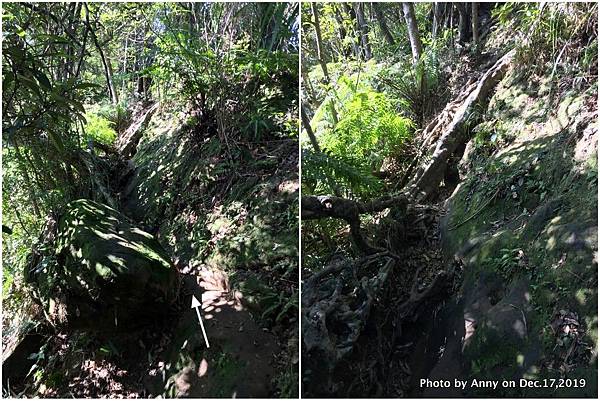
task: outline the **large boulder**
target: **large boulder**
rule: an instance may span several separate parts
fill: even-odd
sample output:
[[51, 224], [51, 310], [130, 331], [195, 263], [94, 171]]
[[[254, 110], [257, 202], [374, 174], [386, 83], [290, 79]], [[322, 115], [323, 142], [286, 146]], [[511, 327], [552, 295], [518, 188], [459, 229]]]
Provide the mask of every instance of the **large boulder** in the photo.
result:
[[165, 312], [177, 296], [179, 287], [178, 274], [167, 253], [153, 236], [132, 224], [124, 215], [105, 205], [89, 200], [82, 199], [71, 202], [59, 221], [54, 246], [54, 252], [43, 258], [30, 276], [33, 282], [36, 298], [42, 303], [47, 318], [54, 323], [75, 323], [79, 325], [103, 325], [127, 327], [134, 323], [142, 322], [145, 318], [155, 318], [158, 313]]

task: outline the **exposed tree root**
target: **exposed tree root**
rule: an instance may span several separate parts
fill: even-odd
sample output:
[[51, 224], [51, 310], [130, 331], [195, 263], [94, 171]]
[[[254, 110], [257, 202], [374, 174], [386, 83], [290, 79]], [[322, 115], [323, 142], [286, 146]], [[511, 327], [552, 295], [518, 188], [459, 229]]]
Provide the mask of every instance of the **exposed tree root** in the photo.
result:
[[431, 196], [437, 189], [444, 176], [448, 163], [449, 158], [460, 145], [464, 145], [469, 139], [470, 133], [467, 128], [470, 118], [476, 107], [482, 105], [495, 85], [503, 78], [515, 54], [514, 49], [502, 57], [480, 78], [475, 87], [457, 109], [452, 118], [452, 122], [441, 131], [443, 126], [437, 122], [431, 135], [438, 131], [442, 133], [438, 140], [430, 161], [425, 165], [423, 169], [417, 172], [409, 184], [410, 193], [415, 200], [422, 200]]
[[304, 350], [303, 355], [308, 364], [312, 368], [313, 384], [319, 388], [317, 392], [327, 393], [331, 387], [333, 371], [343, 358], [351, 352], [367, 321], [372, 307], [379, 293], [384, 286], [391, 270], [396, 263], [396, 258], [387, 251], [351, 261], [345, 260], [334, 263], [308, 279], [302, 289], [302, 326]]
[[[390, 251], [386, 251], [369, 244], [361, 232], [360, 214], [379, 212], [390, 207], [399, 207], [403, 215], [407, 217], [407, 208], [419, 208], [419, 203], [432, 197], [443, 179], [451, 157], [459, 147], [469, 141], [470, 133], [468, 128], [477, 107], [483, 106], [495, 85], [503, 78], [514, 56], [513, 50], [501, 58], [478, 80], [467, 84], [457, 98], [452, 102], [421, 132], [419, 140], [421, 144], [416, 157], [400, 182], [402, 187], [412, 177], [403, 194], [379, 198], [369, 202], [360, 202], [329, 195], [321, 196], [304, 196], [301, 200], [301, 219], [339, 218], [349, 223], [352, 239], [357, 247], [365, 256], [353, 261], [344, 260], [333, 263], [310, 277], [303, 286], [302, 297], [302, 327], [305, 359], [311, 373], [308, 378], [314, 395], [340, 394], [335, 387], [333, 379], [335, 370], [344, 358], [350, 354], [364, 329], [392, 268], [403, 266], [399, 257]], [[426, 314], [431, 312], [452, 291], [457, 261], [453, 261], [446, 269], [440, 269], [433, 275], [431, 269], [425, 274], [426, 266], [422, 266], [415, 271], [409, 287], [410, 291], [391, 313], [394, 328], [391, 343], [403, 337], [403, 326], [414, 324]], [[375, 366], [386, 371], [388, 365], [386, 355], [374, 355], [369, 362], [372, 377], [366, 379], [375, 393], [381, 394], [383, 385], [379, 379], [387, 375], [374, 372]], [[391, 348], [389, 344], [384, 347], [375, 345], [376, 352]], [[402, 241], [387, 245], [394, 247], [402, 246]], [[413, 230], [418, 221], [413, 221], [411, 226]], [[422, 160], [426, 155], [431, 155], [430, 159]]]
[[[335, 388], [340, 382], [340, 370], [349, 363], [375, 307], [381, 304], [382, 299], [388, 299], [385, 294], [399, 291], [388, 288], [392, 270], [401, 268], [401, 259], [387, 251], [353, 260], [337, 261], [310, 277], [304, 284], [302, 290], [302, 310], [303, 354], [311, 386], [311, 393], [315, 396], [322, 396], [334, 394], [341, 396], [347, 389]], [[393, 335], [389, 333], [384, 345], [380, 334], [374, 339], [365, 341], [372, 342], [373, 348], [367, 358], [372, 369], [382, 369], [367, 380], [376, 393], [382, 390], [380, 380], [386, 376], [389, 356], [384, 354], [403, 336], [403, 326], [412, 325], [432, 310], [441, 301], [447, 297], [452, 288], [455, 268], [453, 264], [446, 270], [439, 271], [426, 286], [424, 280], [427, 275], [424, 267], [417, 270], [414, 274], [408, 297], [387, 314], [394, 327]], [[380, 331], [381, 327], [375, 323], [375, 329]]]

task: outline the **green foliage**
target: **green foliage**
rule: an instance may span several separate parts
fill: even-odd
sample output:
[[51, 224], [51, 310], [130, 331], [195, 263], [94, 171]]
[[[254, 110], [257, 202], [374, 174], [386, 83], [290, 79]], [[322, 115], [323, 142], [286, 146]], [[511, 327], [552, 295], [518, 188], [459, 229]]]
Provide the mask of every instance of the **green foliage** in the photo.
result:
[[275, 382], [277, 389], [279, 397], [284, 398], [294, 398], [298, 396], [298, 389], [299, 385], [298, 380], [298, 370], [290, 363], [286, 370], [283, 371], [276, 377]]
[[113, 342], [109, 340], [107, 343], [99, 348], [98, 351], [102, 356], [107, 357], [118, 357], [122, 354], [121, 353], [117, 348]]
[[[274, 134], [288, 136], [295, 131], [294, 115], [289, 113], [288, 105], [296, 99], [296, 92], [288, 89], [297, 86], [298, 55], [288, 50], [294, 46], [293, 26], [297, 17], [297, 5], [285, 3], [249, 4], [242, 6], [235, 18], [241, 18], [246, 13], [254, 13], [259, 23], [259, 32], [250, 39], [244, 34], [228, 43], [219, 41], [216, 48], [209, 42], [199, 39], [198, 33], [192, 30], [177, 28], [177, 17], [189, 12], [174, 2], [158, 13], [166, 28], [156, 42], [158, 49], [153, 65], [147, 68], [145, 72], [160, 87], [163, 94], [171, 94], [192, 102], [206, 114], [217, 119], [223, 129], [241, 132], [248, 140], [258, 141], [265, 140]], [[219, 24], [224, 21], [217, 21], [216, 27], [207, 28], [211, 35], [222, 35]], [[225, 13], [223, 5], [214, 4], [214, 13]], [[179, 84], [172, 85], [173, 80]]]
[[117, 134], [114, 128], [114, 123], [99, 115], [87, 112], [86, 117], [87, 121], [84, 130], [88, 139], [92, 139], [103, 144], [111, 145], [116, 138]]
[[447, 49], [451, 39], [449, 30], [444, 30], [440, 38], [424, 40], [424, 49], [418, 64], [414, 66], [410, 57], [399, 58], [400, 60], [383, 68], [378, 77], [384, 84], [390, 94], [401, 101], [397, 102], [405, 114], [419, 124], [423, 121], [424, 116], [430, 115], [438, 106], [434, 100], [443, 81], [441, 72], [442, 68], [440, 59], [449, 57]]
[[329, 194], [334, 193], [341, 188], [347, 189], [352, 193], [360, 197], [376, 194], [382, 187], [382, 182], [372, 175], [372, 171], [363, 163], [361, 159], [343, 155], [337, 155], [332, 152], [325, 153], [317, 152], [309, 148], [302, 149], [303, 177], [302, 183], [304, 191], [308, 194]]
[[[398, 114], [394, 101], [385, 94], [374, 90], [364, 81], [359, 81], [361, 75], [359, 71], [354, 75], [340, 75], [335, 86], [330, 89], [329, 94], [316, 112], [311, 122], [323, 152], [313, 152], [305, 138], [303, 148], [303, 188], [310, 193], [335, 193], [341, 190], [346, 191], [355, 196], [363, 197], [377, 192], [383, 184], [371, 174], [381, 168], [386, 158], [394, 156], [412, 135], [413, 125], [411, 120]], [[376, 66], [368, 70], [377, 70]], [[363, 75], [369, 77], [369, 73]]]
[[[589, 40], [593, 37], [597, 37], [597, 23], [598, 5], [593, 3], [517, 3], [513, 2], [504, 4], [494, 9], [492, 15], [497, 18], [501, 25], [513, 32], [511, 45], [516, 47], [520, 63], [535, 72], [555, 71], [559, 64], [564, 63], [565, 70], [583, 76], [590, 73], [597, 73], [597, 40]], [[572, 46], [577, 42], [579, 46]]]
[[342, 105], [343, 112], [335, 129], [324, 133], [320, 137], [323, 147], [336, 154], [342, 154], [352, 157], [360, 158], [374, 169], [380, 168], [384, 158], [390, 155], [402, 145], [404, 141], [410, 137], [410, 131], [412, 127], [412, 123], [409, 119], [400, 117], [385, 94], [372, 91], [360, 91], [353, 94], [351, 98]]

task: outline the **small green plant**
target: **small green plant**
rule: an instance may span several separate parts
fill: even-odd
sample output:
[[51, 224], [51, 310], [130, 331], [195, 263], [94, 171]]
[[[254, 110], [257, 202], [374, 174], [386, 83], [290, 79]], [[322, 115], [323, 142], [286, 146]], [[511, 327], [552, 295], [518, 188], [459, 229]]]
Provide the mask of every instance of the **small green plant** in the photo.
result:
[[121, 355], [121, 353], [116, 347], [112, 341], [107, 341], [109, 342], [99, 348], [98, 351], [100, 354], [106, 357], [119, 356]]
[[527, 264], [525, 261], [524, 254], [522, 250], [518, 248], [512, 249], [504, 248], [499, 251], [500, 255], [492, 260], [491, 263], [495, 266], [497, 270], [506, 280], [510, 280], [514, 275], [519, 274], [519, 268], [521, 267], [525, 270], [527, 270]]
[[85, 115], [87, 122], [85, 125], [85, 131], [87, 139], [91, 139], [100, 143], [108, 145], [112, 144], [116, 138], [117, 134], [114, 128], [115, 124], [106, 118], [94, 113], [89, 112]]
[[277, 324], [281, 324], [285, 318], [293, 318], [299, 309], [298, 300], [298, 293], [293, 293], [291, 297], [284, 293], [277, 294], [273, 292], [262, 299], [262, 302], [267, 306], [261, 316], [264, 319], [268, 319], [272, 320]]
[[335, 128], [321, 137], [323, 146], [335, 154], [344, 155], [363, 159], [372, 169], [379, 169], [385, 158], [400, 148], [405, 141], [411, 136], [413, 125], [409, 119], [398, 115], [391, 102], [385, 94], [372, 91], [358, 91], [343, 105], [344, 112]]
[[292, 367], [294, 366], [290, 364], [288, 368], [281, 372], [274, 380], [276, 385], [279, 397], [284, 398], [297, 398], [298, 394], [298, 372]]

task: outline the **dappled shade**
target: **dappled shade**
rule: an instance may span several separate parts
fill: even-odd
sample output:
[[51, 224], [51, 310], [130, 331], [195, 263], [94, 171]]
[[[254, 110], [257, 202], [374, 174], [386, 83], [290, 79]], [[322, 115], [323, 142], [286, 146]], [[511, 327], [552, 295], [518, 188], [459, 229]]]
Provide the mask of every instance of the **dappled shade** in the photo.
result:
[[178, 289], [177, 273], [168, 255], [154, 237], [130, 223], [126, 217], [108, 206], [88, 200], [77, 200], [68, 205], [65, 213], [59, 221], [55, 256], [46, 256], [30, 273], [30, 280], [34, 282], [37, 296], [53, 322], [65, 323], [69, 321], [95, 326], [101, 323], [101, 316], [112, 318], [112, 326], [125, 326], [155, 315], [158, 311], [167, 307], [176, 298]]

